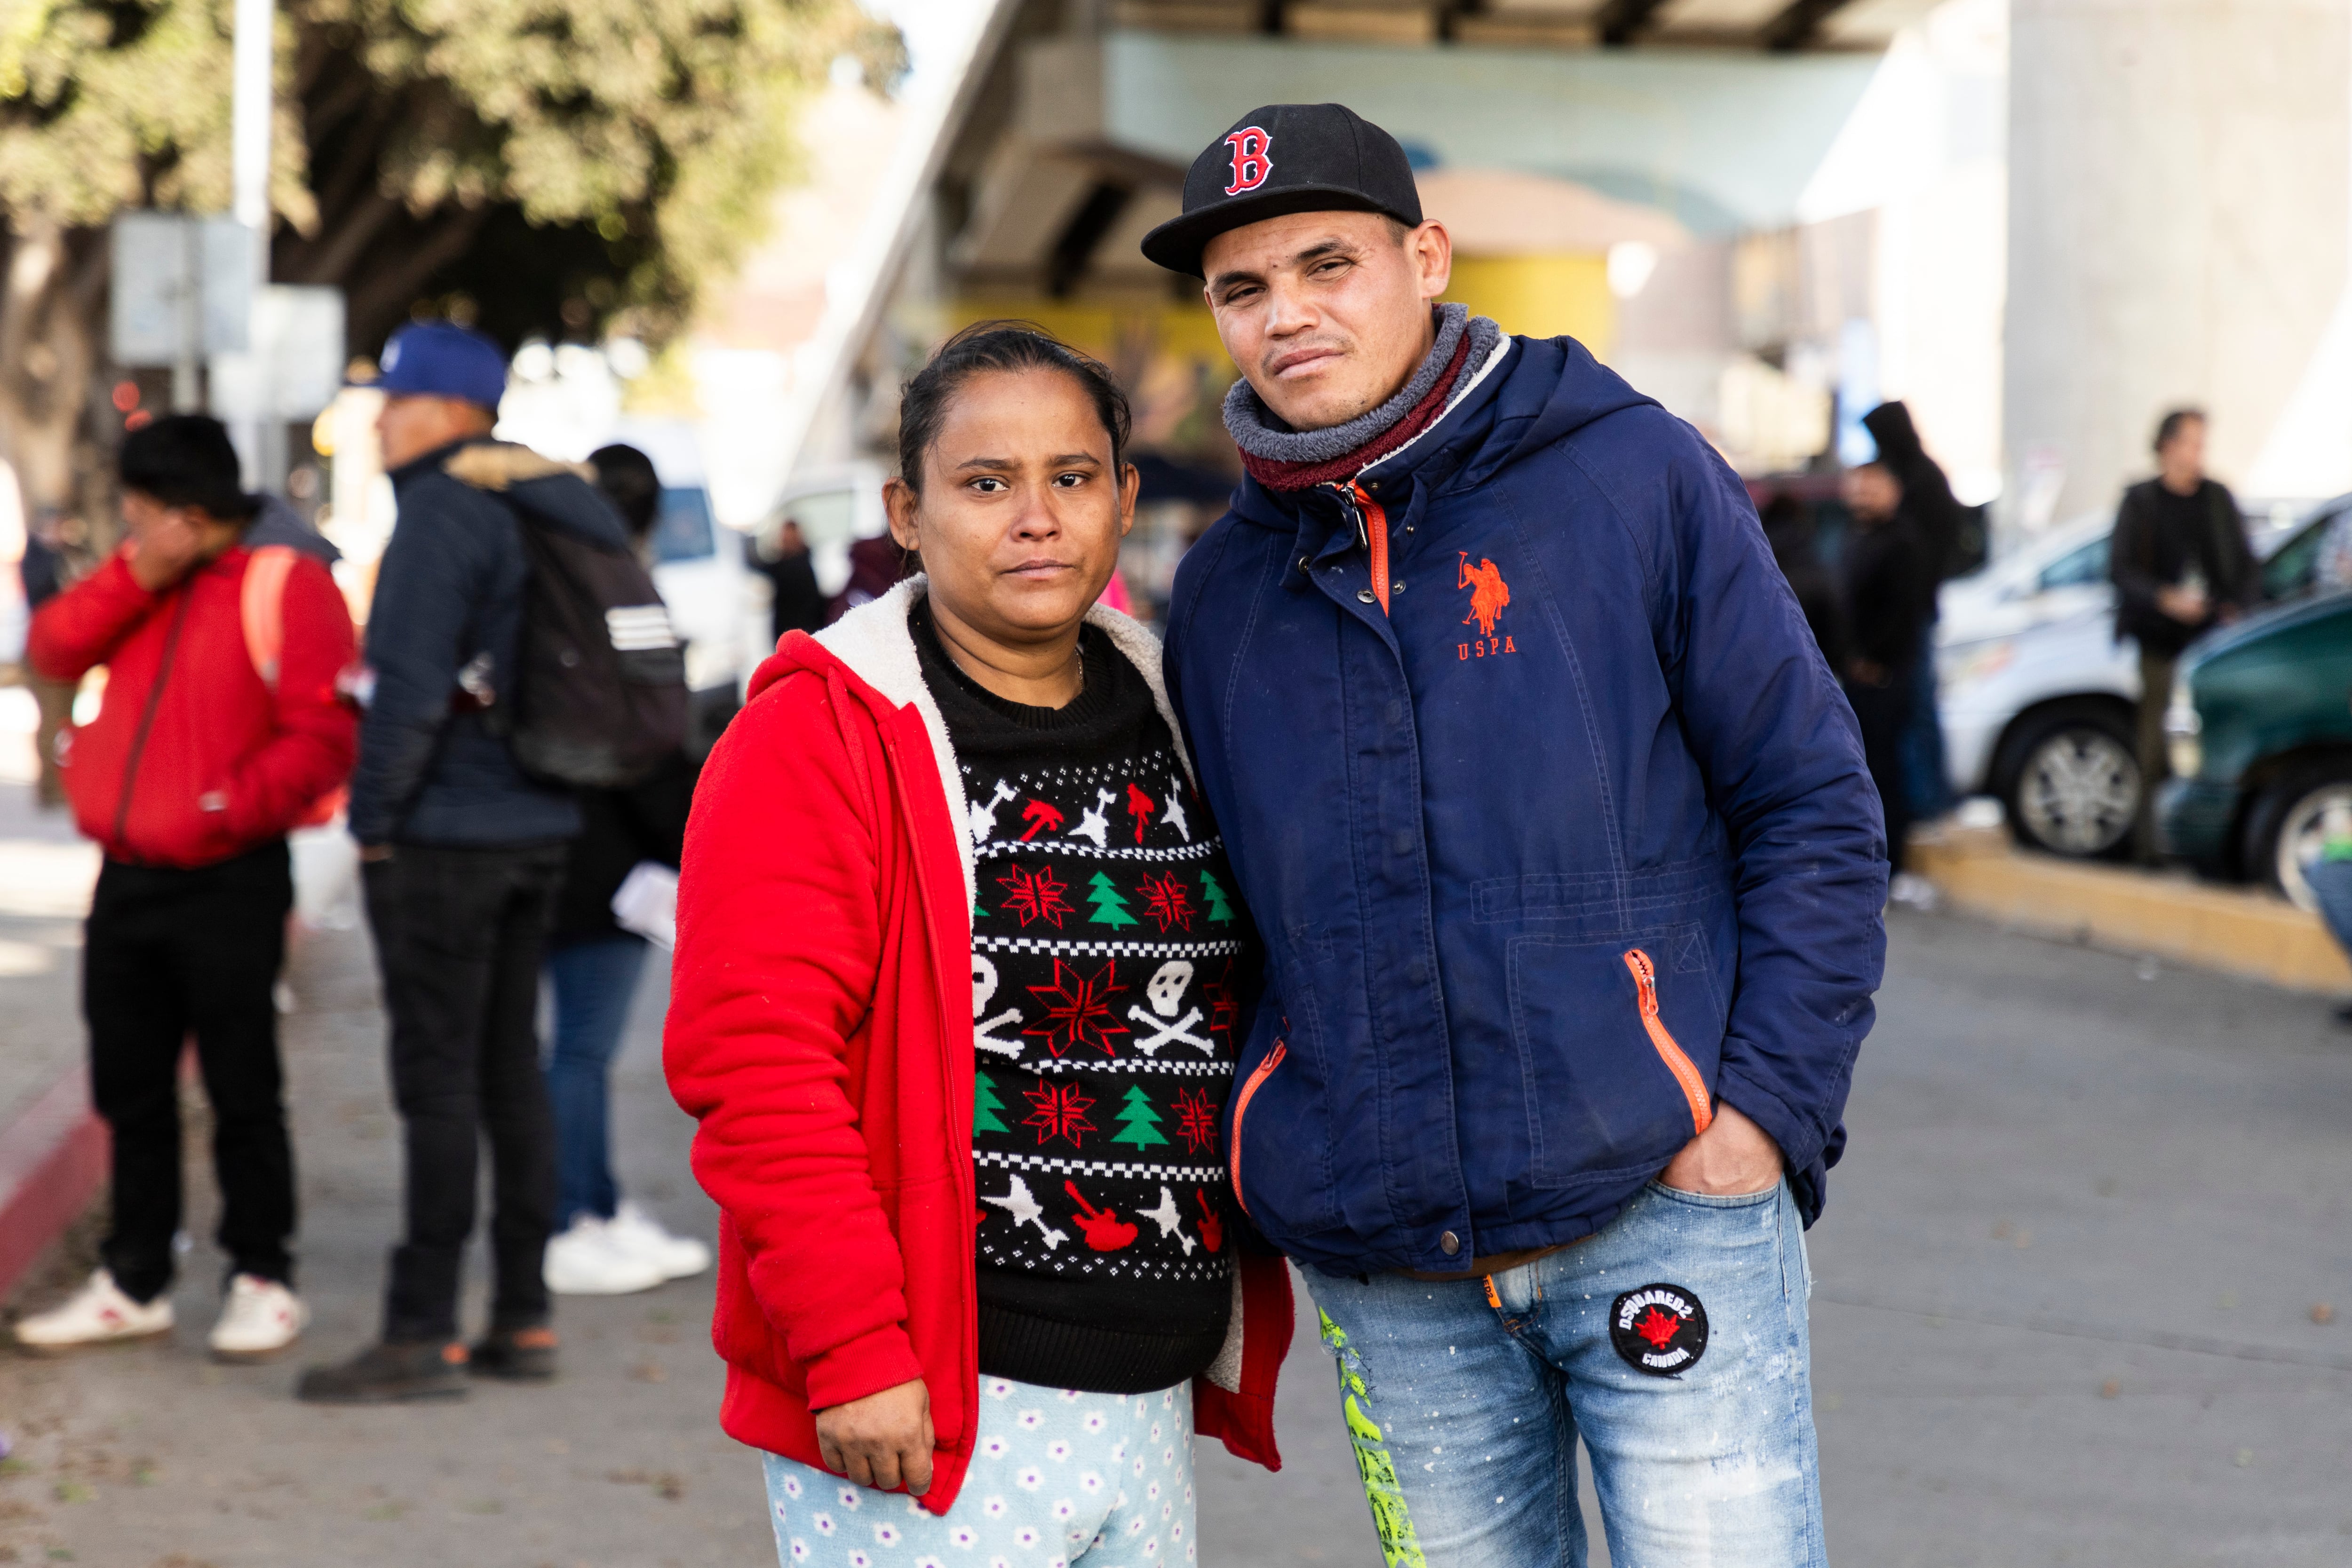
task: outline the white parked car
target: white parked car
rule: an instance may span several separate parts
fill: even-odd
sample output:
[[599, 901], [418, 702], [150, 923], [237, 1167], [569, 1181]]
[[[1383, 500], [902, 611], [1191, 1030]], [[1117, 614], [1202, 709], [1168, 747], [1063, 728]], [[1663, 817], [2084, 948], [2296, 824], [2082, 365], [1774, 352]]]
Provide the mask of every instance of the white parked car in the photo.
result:
[[[2108, 570], [2112, 512], [2075, 518], [1940, 591], [1937, 651], [1940, 713], [1951, 784], [1961, 795], [1991, 795], [2001, 800], [2015, 837], [2025, 844], [2079, 859], [2114, 854], [2125, 850], [2142, 792], [2136, 738], [2139, 683], [2137, 648], [2114, 635], [2115, 593]], [[2261, 509], [2248, 523], [2255, 555], [2263, 561], [2265, 599], [2294, 597], [2311, 589], [2316, 543], [2329, 523], [2352, 508], [2352, 497], [2302, 513], [2287, 504]]]

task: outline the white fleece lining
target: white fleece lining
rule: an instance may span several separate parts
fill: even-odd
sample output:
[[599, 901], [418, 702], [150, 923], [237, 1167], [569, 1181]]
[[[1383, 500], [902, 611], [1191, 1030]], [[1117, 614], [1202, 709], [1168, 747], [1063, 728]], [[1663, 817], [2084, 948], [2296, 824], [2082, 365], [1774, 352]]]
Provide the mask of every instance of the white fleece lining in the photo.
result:
[[[914, 603], [929, 589], [926, 576], [919, 575], [899, 583], [885, 594], [847, 612], [842, 619], [816, 634], [816, 640], [875, 690], [901, 706], [912, 705], [921, 716], [931, 746], [956, 837], [966, 889], [965, 915], [969, 934], [971, 910], [977, 902], [975, 848], [970, 837], [969, 810], [959, 766], [942, 716], [925, 682], [908, 619]], [[1097, 602], [1086, 614], [1085, 621], [1104, 630], [1114, 646], [1143, 677], [1166, 724], [1180, 763], [1191, 779], [1193, 772], [1164, 686], [1158, 640], [1134, 619]]]

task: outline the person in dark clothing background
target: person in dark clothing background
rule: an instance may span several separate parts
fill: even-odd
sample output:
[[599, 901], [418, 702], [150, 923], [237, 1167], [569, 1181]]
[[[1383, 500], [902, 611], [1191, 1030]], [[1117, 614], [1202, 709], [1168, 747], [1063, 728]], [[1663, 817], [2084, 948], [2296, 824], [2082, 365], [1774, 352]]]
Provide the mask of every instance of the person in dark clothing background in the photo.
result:
[[851, 575], [843, 591], [828, 602], [827, 624], [836, 622], [852, 609], [884, 595], [891, 587], [921, 570], [918, 559], [887, 536], [856, 540], [849, 549]]
[[1885, 822], [1889, 864], [1895, 879], [1889, 896], [1899, 902], [1923, 902], [1927, 894], [1906, 869], [1906, 841], [1914, 817], [1902, 769], [1901, 740], [1914, 706], [1914, 683], [1924, 632], [1931, 618], [1935, 583], [1932, 564], [1903, 507], [1904, 491], [1891, 469], [1879, 462], [1853, 468], [1846, 476], [1844, 497], [1853, 523], [1844, 549], [1843, 579], [1847, 636], [1843, 681], [1861, 730], [1866, 765], [1880, 793]]
[[[61, 539], [63, 514], [54, 507], [42, 509], [27, 529], [18, 568], [26, 612], [33, 615], [74, 580]], [[38, 774], [36, 798], [44, 809], [64, 805], [66, 799], [56, 757], [56, 738], [69, 722], [76, 686], [44, 676], [27, 665], [25, 681], [36, 698], [38, 717], [36, 737]]]
[[1958, 501], [1942, 469], [1927, 453], [1906, 405], [1898, 400], [1880, 404], [1864, 415], [1862, 422], [1876, 444], [1876, 462], [1887, 469], [1902, 490], [1902, 508], [1914, 531], [1925, 564], [1938, 583], [1962, 570], [1964, 535], [1973, 521], [1972, 512]]
[[818, 632], [827, 623], [827, 601], [816, 580], [811, 554], [797, 518], [787, 516], [780, 525], [774, 558], [755, 557], [755, 567], [772, 584], [771, 621], [773, 643], [779, 643], [789, 631]]
[[2116, 592], [2116, 639], [2132, 638], [2138, 643], [2142, 687], [2137, 747], [2142, 787], [2134, 850], [2143, 863], [2157, 860], [2152, 803], [2157, 786], [2168, 775], [2166, 739], [2161, 727], [2179, 654], [2189, 643], [2210, 627], [2232, 621], [2260, 600], [2260, 577], [2232, 493], [2204, 473], [2207, 420], [2200, 410], [2182, 408], [2164, 415], [2152, 445], [2158, 462], [2158, 476], [2130, 486], [2122, 497], [2111, 546], [2110, 568]]
[[[681, 752], [667, 759], [646, 779], [628, 789], [580, 791], [583, 832], [572, 841], [544, 968], [554, 1005], [551, 1051], [547, 1076], [556, 1134], [558, 1189], [554, 1233], [543, 1262], [546, 1284], [556, 1294], [619, 1294], [647, 1289], [704, 1270], [711, 1259], [702, 1242], [672, 1236], [637, 1205], [623, 1200], [610, 1166], [608, 1081], [646, 956], [647, 940], [617, 923], [612, 900], [641, 862], [677, 870], [694, 784], [694, 768]], [[658, 518], [661, 486], [652, 460], [636, 448], [614, 443], [590, 455], [599, 487], [613, 503], [635, 548], [642, 553]]]
[[1816, 520], [1811, 509], [1794, 496], [1783, 494], [1773, 497], [1762, 510], [1760, 519], [1775, 559], [1794, 593], [1825, 661], [1833, 673], [1843, 672], [1846, 660], [1845, 621], [1841, 585], [1836, 576], [1820, 559]]
[[1927, 821], [1941, 816], [1955, 805], [1940, 723], [1934, 652], [1934, 630], [1937, 616], [1933, 587], [1971, 568], [1981, 557], [1980, 528], [1975, 511], [1958, 503], [1942, 469], [1926, 451], [1906, 403], [1892, 400], [1868, 412], [1862, 421], [1877, 445], [1877, 461], [1887, 467], [1903, 491], [1903, 511], [1926, 559], [1930, 585], [1918, 655], [1913, 664], [1912, 706], [1901, 747], [1906, 791], [1914, 817]]
[[[553, 903], [581, 814], [571, 791], [527, 777], [496, 721], [517, 696], [529, 569], [522, 520], [616, 549], [626, 542], [612, 506], [571, 467], [489, 438], [505, 382], [505, 354], [489, 339], [442, 321], [404, 326], [385, 347], [378, 432], [399, 515], [378, 570], [365, 653], [374, 676], [348, 810], [382, 975], [392, 1082], [404, 1129], [404, 1237], [391, 1255], [381, 1341], [345, 1363], [306, 1372], [298, 1396], [332, 1404], [464, 1396], [472, 1373], [524, 1381], [552, 1376], [557, 1345], [541, 1269], [556, 1197], [553, 1128], [536, 1039], [537, 988]], [[488, 1137], [496, 1205], [488, 1231], [495, 1272], [489, 1333], [469, 1351], [457, 1333], [463, 1257], [476, 1221], [480, 1148]]]

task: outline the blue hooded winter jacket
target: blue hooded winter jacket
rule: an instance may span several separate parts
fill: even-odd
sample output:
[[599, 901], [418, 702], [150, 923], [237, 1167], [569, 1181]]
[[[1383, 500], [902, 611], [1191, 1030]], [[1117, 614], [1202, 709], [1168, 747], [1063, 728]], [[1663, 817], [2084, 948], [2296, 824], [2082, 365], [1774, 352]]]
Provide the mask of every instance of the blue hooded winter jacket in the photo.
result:
[[1241, 1061], [1225, 1132], [1234, 1186], [1253, 1220], [1285, 1253], [1334, 1273], [1464, 1270], [1472, 1259], [1569, 1241], [1602, 1228], [1725, 1102], [1751, 1117], [1778, 1142], [1808, 1223], [1843, 1143], [1842, 1110], [1884, 962], [1885, 831], [1853, 717], [1774, 562], [1743, 486], [1699, 436], [1566, 340], [1511, 339], [1430, 430], [1359, 478], [1388, 519], [1393, 589], [1387, 616], [1372, 595], [1356, 506], [1333, 488], [1277, 495], [1248, 481], [1177, 572], [1166, 648], [1168, 687], [1269, 956], [1265, 993]]
[[[463, 670], [478, 659], [489, 687], [510, 697], [518, 665], [529, 568], [516, 513], [527, 510], [550, 526], [614, 549], [628, 548], [624, 523], [600, 492], [572, 470], [506, 444], [473, 441], [429, 452], [392, 472], [398, 517], [380, 566], [367, 628], [366, 657], [375, 677], [351, 789], [348, 826], [359, 842], [465, 847], [519, 847], [567, 841], [582, 830], [573, 793], [528, 779], [483, 712], [452, 710]], [[501, 488], [486, 488], [448, 472], [459, 452], [497, 451]]]

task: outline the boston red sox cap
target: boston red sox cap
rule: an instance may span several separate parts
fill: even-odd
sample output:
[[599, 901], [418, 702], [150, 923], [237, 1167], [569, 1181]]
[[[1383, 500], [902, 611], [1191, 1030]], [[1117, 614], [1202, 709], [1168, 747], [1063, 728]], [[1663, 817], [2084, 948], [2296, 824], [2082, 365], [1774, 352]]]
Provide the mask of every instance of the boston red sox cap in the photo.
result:
[[1424, 220], [1407, 153], [1392, 136], [1340, 104], [1265, 106], [1245, 116], [1196, 158], [1186, 176], [1182, 214], [1153, 229], [1141, 243], [1145, 257], [1166, 268], [1202, 277], [1202, 251], [1214, 235], [1263, 220], [1300, 212], [1342, 210], [1374, 212], [1416, 226]]

